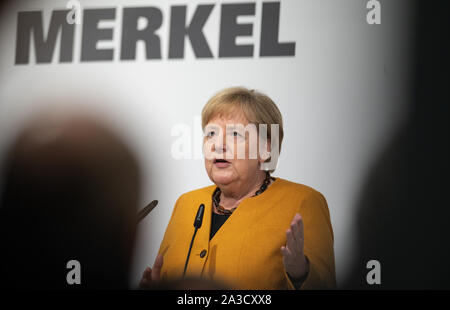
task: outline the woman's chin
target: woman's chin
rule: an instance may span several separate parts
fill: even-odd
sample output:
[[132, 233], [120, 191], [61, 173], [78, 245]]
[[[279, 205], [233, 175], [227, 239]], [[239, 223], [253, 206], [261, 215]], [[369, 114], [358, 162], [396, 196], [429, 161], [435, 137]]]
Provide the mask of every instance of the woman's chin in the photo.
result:
[[233, 182], [234, 178], [235, 177], [228, 173], [214, 173], [212, 176], [212, 181], [216, 184], [221, 184], [226, 185], [232, 182]]

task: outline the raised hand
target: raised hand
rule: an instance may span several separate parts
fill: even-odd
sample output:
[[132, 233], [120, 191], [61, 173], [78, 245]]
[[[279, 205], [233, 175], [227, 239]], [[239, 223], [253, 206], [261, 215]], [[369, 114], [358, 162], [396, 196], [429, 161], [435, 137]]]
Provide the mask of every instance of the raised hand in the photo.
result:
[[144, 272], [140, 281], [139, 286], [141, 289], [145, 289], [149, 288], [156, 283], [160, 281], [160, 276], [161, 270], [163, 263], [163, 256], [159, 253], [156, 258], [154, 263], [153, 268], [147, 267]]
[[306, 276], [309, 270], [309, 264], [307, 259], [303, 252], [304, 241], [303, 226], [303, 222], [300, 214], [296, 213], [290, 225], [290, 228], [286, 232], [286, 246], [282, 246], [281, 250], [283, 257], [283, 262], [286, 271], [292, 279], [300, 279]]

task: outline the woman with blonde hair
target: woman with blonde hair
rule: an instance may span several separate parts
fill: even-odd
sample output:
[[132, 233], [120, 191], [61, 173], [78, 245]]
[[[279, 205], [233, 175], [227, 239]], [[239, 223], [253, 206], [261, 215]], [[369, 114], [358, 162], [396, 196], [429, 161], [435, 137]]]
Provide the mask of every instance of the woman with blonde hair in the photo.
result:
[[[186, 277], [206, 279], [225, 284], [232, 289], [329, 289], [335, 287], [335, 272], [332, 228], [326, 200], [322, 194], [310, 187], [270, 175], [275, 169], [284, 134], [282, 116], [274, 102], [267, 96], [259, 92], [240, 87], [234, 87], [220, 91], [209, 100], [202, 110], [202, 125], [204, 132], [204, 151], [206, 172], [214, 185], [191, 191], [180, 196], [176, 203], [153, 268], [147, 268], [144, 272], [140, 286], [144, 287], [159, 280], [172, 281]], [[204, 204], [203, 224], [196, 232], [196, 237], [192, 239], [194, 232], [193, 220], [200, 204]], [[188, 250], [191, 254], [186, 264]]]

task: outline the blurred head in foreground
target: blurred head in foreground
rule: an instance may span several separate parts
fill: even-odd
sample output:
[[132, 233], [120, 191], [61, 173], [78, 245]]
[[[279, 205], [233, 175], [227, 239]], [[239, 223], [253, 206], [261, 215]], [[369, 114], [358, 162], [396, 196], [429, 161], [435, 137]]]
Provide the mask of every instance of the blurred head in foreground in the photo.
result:
[[[73, 115], [65, 118], [49, 117], [35, 119], [23, 129], [9, 150], [4, 165], [3, 188], [0, 194], [0, 245], [2, 254], [0, 258], [1, 287], [21, 288], [126, 288], [135, 235], [137, 207], [140, 181], [138, 165], [133, 155], [120, 138], [95, 119], [84, 115]], [[67, 274], [75, 269], [74, 265], [67, 265], [72, 259], [80, 263], [80, 284], [68, 284], [67, 278], [77, 278]]]
[[[361, 194], [357, 215], [358, 249], [356, 263], [351, 267], [349, 276], [344, 288], [367, 289], [407, 289], [411, 290], [450, 289], [450, 249], [448, 242], [450, 235], [449, 223], [450, 211], [447, 197], [450, 153], [449, 143], [450, 139], [449, 116], [448, 66], [443, 65], [448, 59], [450, 49], [442, 42], [442, 38], [448, 37], [448, 17], [449, 1], [417, 1], [414, 5], [415, 16], [412, 72], [410, 104], [411, 111], [406, 121], [381, 154], [371, 171]], [[367, 264], [372, 260], [378, 261], [378, 266]], [[429, 35], [438, 32], [439, 36]]]

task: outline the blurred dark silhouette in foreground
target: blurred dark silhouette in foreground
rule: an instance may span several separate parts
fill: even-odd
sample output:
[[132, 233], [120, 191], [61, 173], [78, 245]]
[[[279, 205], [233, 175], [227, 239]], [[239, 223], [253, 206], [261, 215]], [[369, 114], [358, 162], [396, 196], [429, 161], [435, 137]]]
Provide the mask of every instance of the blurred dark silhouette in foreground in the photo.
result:
[[[420, 289], [450, 289], [450, 208], [448, 196], [449, 158], [449, 82], [448, 59], [450, 53], [447, 42], [449, 35], [448, 2], [440, 1], [427, 2], [422, 0], [416, 4], [415, 54], [412, 89], [412, 114], [407, 125], [400, 131], [374, 167], [360, 199], [357, 228], [359, 252], [356, 264], [343, 288]], [[381, 284], [368, 285], [366, 275], [371, 270], [366, 268], [366, 263], [370, 260], [378, 260], [381, 265]]]
[[[6, 288], [58, 289], [63, 288], [128, 288], [128, 277], [135, 236], [140, 185], [139, 167], [133, 155], [123, 142], [111, 131], [91, 117], [71, 115], [67, 118], [47, 117], [35, 119], [20, 133], [8, 152], [4, 165], [3, 188], [0, 198], [0, 286]], [[68, 284], [65, 277], [72, 269], [65, 265], [71, 260], [78, 260], [81, 266], [81, 284]]]

